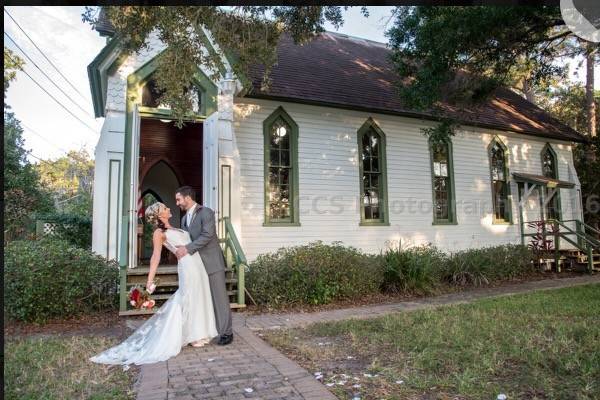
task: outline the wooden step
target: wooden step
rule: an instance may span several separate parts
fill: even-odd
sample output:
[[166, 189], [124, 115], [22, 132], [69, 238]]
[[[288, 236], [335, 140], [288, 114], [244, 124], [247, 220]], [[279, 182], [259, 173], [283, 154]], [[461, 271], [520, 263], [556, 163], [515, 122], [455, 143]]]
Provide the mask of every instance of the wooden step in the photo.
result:
[[[157, 269], [156, 275], [169, 274], [177, 274], [177, 265], [160, 265]], [[136, 275], [148, 275], [150, 267], [146, 266], [142, 266], [134, 268], [127, 268], [127, 276]]]
[[[153, 308], [155, 309], [150, 310], [132, 309], [133, 310], [121, 311], [119, 312], [119, 316], [124, 316], [145, 315], [151, 315], [155, 313], [158, 309], [158, 307]], [[240, 310], [238, 309], [243, 309], [247, 306], [245, 305], [241, 305], [237, 303], [230, 303], [230, 308]]]
[[[176, 279], [160, 279], [160, 280], [157, 285], [157, 288], [164, 287], [178, 287], [178, 281], [176, 277], [174, 278]], [[140, 285], [145, 286], [147, 279], [147, 278], [142, 276], [137, 279], [128, 279], [126, 283], [127, 287], [135, 286], [136, 285]]]

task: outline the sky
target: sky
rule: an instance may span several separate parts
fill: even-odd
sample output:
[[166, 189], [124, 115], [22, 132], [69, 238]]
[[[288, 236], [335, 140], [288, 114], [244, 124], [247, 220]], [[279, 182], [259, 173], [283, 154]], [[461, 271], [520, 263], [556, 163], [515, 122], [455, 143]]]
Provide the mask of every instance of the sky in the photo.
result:
[[[25, 71], [46, 90], [83, 122], [79, 121], [57, 103], [22, 72], [18, 72], [16, 81], [12, 82], [5, 100], [22, 124], [24, 130], [25, 148], [31, 151], [29, 161], [36, 162], [40, 159], [56, 159], [70, 150], [86, 149], [92, 158], [104, 118], [94, 118], [86, 67], [106, 44], [106, 39], [99, 36], [81, 17], [84, 7], [32, 6], [5, 7], [21, 27], [22, 32], [4, 12], [4, 30], [47, 75], [49, 79], [42, 74], [5, 35], [3, 43], [26, 61]], [[368, 7], [370, 15], [367, 19], [360, 14], [360, 7], [353, 7], [344, 12], [345, 23], [337, 32], [381, 42], [388, 42], [383, 32], [390, 27], [392, 7]], [[583, 81], [585, 70], [576, 68], [577, 62], [571, 62], [570, 79]], [[75, 89], [66, 82], [29, 40], [23, 31], [27, 34], [69, 81]], [[600, 66], [596, 70], [596, 89], [600, 89]], [[336, 31], [331, 25], [326, 25], [327, 30]], [[52, 80], [66, 95], [54, 86]]]

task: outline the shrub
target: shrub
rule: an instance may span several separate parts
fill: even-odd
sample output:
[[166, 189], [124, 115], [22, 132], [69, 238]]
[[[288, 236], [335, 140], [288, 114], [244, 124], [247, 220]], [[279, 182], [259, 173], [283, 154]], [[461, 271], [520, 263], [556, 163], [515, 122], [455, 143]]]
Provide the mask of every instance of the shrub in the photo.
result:
[[397, 293], [400, 292], [406, 293], [425, 294], [432, 292], [441, 282], [443, 268], [447, 260], [447, 256], [442, 252], [433, 246], [429, 245], [403, 249], [399, 246], [394, 248], [388, 248], [383, 255], [384, 261], [384, 280], [383, 287], [385, 291]]
[[533, 273], [536, 269], [532, 262], [533, 254], [527, 247], [520, 245], [512, 245], [504, 245], [465, 250], [451, 254], [448, 260], [444, 275], [444, 279], [449, 282], [456, 285], [468, 285], [481, 286], [498, 280], [511, 279]]
[[92, 221], [90, 217], [75, 214], [53, 213], [39, 216], [38, 219], [47, 222], [52, 223], [54, 226], [52, 237], [55, 239], [64, 240], [75, 246], [87, 249], [91, 249], [92, 235]]
[[249, 266], [246, 283], [247, 288], [257, 303], [277, 308], [285, 305], [302, 304], [326, 304], [335, 300], [355, 298], [378, 292], [382, 282], [382, 266], [380, 257], [363, 253], [352, 247], [346, 247], [337, 242], [328, 245], [318, 241], [304, 245], [279, 249], [277, 252], [259, 255]]
[[16, 241], [8, 243], [5, 248], [4, 300], [6, 316], [14, 319], [26, 321], [42, 322], [52, 317], [67, 317], [87, 312], [114, 309], [118, 304], [118, 294], [119, 268], [116, 262], [106, 260], [102, 257], [95, 255], [90, 251], [72, 246], [68, 242], [51, 237], [35, 241]]

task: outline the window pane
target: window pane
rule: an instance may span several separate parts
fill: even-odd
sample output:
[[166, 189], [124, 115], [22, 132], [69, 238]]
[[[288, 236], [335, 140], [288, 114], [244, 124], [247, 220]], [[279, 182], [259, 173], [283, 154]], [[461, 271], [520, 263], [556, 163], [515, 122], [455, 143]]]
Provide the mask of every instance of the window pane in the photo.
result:
[[279, 170], [280, 180], [281, 184], [288, 185], [289, 183], [289, 171], [291, 171], [287, 168], [280, 168]]
[[290, 155], [289, 150], [281, 150], [281, 154], [280, 165], [283, 166], [290, 166]]
[[376, 172], [380, 171], [379, 170], [379, 158], [377, 157], [372, 157], [371, 162], [371, 171]]
[[273, 166], [277, 166], [280, 164], [279, 155], [279, 150], [275, 149], [271, 149], [270, 152], [270, 165]]
[[370, 144], [369, 135], [368, 134], [364, 134], [362, 138], [362, 142], [363, 158], [369, 156], [371, 153], [371, 148]]
[[271, 146], [274, 147], [279, 148], [279, 147], [287, 149], [289, 148], [289, 141], [291, 130], [287, 124], [281, 119], [276, 120], [271, 129]]
[[375, 219], [379, 220], [380, 218], [380, 214], [379, 207], [377, 206], [371, 206], [371, 210], [372, 218]]
[[270, 167], [269, 170], [269, 185], [271, 189], [275, 187], [279, 184], [278, 171], [279, 170], [278, 168]]
[[437, 161], [439, 162], [434, 162], [434, 175], [440, 177], [447, 177], [448, 175], [448, 167], [446, 162], [441, 162]]
[[370, 165], [370, 157], [363, 157], [363, 173], [368, 172], [371, 170]]
[[367, 220], [373, 219], [372, 207], [368, 205], [365, 205], [364, 211], [365, 211], [364, 219]]
[[377, 189], [379, 189], [379, 175], [377, 174], [369, 174], [370, 176], [370, 187]]
[[374, 132], [371, 132], [369, 136], [369, 140], [371, 149], [371, 154], [375, 156], [379, 156], [379, 139], [378, 135]]

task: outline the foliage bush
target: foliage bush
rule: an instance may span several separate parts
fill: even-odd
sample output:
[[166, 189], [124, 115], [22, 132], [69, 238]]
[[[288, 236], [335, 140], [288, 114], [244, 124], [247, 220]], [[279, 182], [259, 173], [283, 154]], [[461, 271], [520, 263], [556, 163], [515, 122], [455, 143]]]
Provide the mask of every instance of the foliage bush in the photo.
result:
[[337, 242], [328, 245], [318, 241], [310, 244], [278, 249], [276, 252], [259, 255], [249, 266], [246, 281], [247, 289], [258, 304], [266, 304], [275, 308], [287, 305], [310, 304], [314, 305], [330, 303], [335, 300], [355, 298], [378, 292], [383, 281], [381, 257], [365, 254], [352, 247], [346, 247]]
[[38, 216], [38, 220], [54, 224], [53, 238], [66, 241], [75, 246], [87, 249], [91, 249], [92, 235], [92, 221], [90, 217], [76, 214], [53, 213]]
[[444, 280], [452, 284], [461, 286], [468, 285], [481, 286], [498, 280], [511, 279], [533, 273], [537, 270], [532, 262], [533, 258], [533, 253], [526, 246], [508, 244], [496, 246], [465, 250], [453, 253], [448, 259], [444, 273]]
[[405, 249], [400, 246], [388, 248], [383, 255], [384, 263], [384, 278], [383, 287], [385, 291], [396, 293], [401, 292], [405, 293], [426, 294], [431, 292], [440, 285], [444, 267], [448, 257], [442, 252], [433, 246], [429, 245]]
[[66, 241], [50, 237], [35, 241], [24, 241], [20, 240], [7, 243], [5, 248], [4, 295], [5, 313], [10, 318], [24, 321], [43, 322], [52, 317], [68, 317], [87, 312], [114, 309], [118, 306], [118, 296], [119, 268], [116, 262], [107, 260], [87, 250], [73, 246]]

